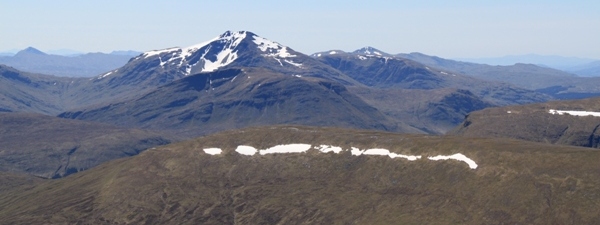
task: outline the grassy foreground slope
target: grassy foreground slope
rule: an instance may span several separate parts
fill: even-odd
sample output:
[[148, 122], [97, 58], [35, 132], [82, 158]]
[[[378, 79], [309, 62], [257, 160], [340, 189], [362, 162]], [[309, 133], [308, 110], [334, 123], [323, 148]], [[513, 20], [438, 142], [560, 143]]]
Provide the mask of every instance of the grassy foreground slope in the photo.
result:
[[[327, 128], [288, 127], [251, 128], [225, 132], [189, 141], [169, 145], [146, 151], [134, 157], [115, 160], [65, 178], [42, 183], [31, 189], [15, 189], [0, 195], [0, 220], [8, 224], [34, 223], [73, 224], [343, 224], [599, 224], [600, 218], [597, 212], [600, 205], [600, 152], [587, 148], [553, 145], [507, 139], [466, 138], [453, 136], [406, 135], [380, 132]], [[337, 154], [310, 150], [304, 153], [275, 154], [247, 156], [234, 151], [241, 144], [261, 149], [293, 143], [336, 145], [348, 150], [352, 147], [363, 149], [384, 148], [398, 154], [421, 155], [421, 159], [413, 161], [374, 155], [354, 156], [348, 151]], [[428, 156], [449, 155], [461, 152], [479, 165], [473, 170], [466, 163], [454, 160], [444, 161], [427, 160]], [[222, 148], [221, 155], [207, 155], [203, 149], [212, 147]]]

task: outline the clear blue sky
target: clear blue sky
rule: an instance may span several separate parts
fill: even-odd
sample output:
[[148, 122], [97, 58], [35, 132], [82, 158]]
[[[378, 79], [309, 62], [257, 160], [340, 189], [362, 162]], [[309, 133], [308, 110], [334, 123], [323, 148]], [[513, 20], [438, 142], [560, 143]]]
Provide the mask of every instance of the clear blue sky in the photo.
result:
[[0, 51], [19, 49], [32, 46], [44, 51], [67, 48], [88, 52], [109, 52], [113, 50], [134, 50], [143, 51], [196, 44], [215, 37], [227, 30], [247, 30], [307, 54], [333, 49], [349, 51], [366, 46], [372, 46], [390, 53], [420, 52], [447, 58], [474, 57], [488, 57], [532, 53], [546, 55], [574, 56], [600, 59], [600, 1], [518, 1], [514, 0], [496, 1], [404, 1], [382, 0], [359, 1], [349, 0], [323, 0], [285, 1], [263, 0], [245, 1], [217, 0], [207, 1], [97, 0], [70, 1], [22, 0], [16, 1], [0, 0]]

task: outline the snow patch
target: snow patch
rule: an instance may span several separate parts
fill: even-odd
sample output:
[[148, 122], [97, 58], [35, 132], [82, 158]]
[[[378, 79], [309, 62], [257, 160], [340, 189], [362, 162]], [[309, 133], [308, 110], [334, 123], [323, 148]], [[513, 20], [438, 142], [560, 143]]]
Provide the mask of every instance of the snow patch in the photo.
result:
[[104, 74], [100, 75], [97, 79], [101, 79], [106, 77], [112, 74], [118, 70], [113, 70], [115, 71], [110, 71]]
[[363, 152], [363, 155], [375, 155], [388, 156], [390, 153], [390, 151], [386, 149], [382, 149], [377, 148], [373, 149], [368, 149]]
[[321, 152], [324, 153], [333, 152], [337, 154], [338, 154], [344, 150], [342, 148], [338, 146], [324, 145], [319, 145], [321, 146], [315, 148]]
[[303, 64], [299, 63], [296, 63], [291, 60], [284, 59], [285, 62], [289, 64], [293, 65], [299, 68], [303, 68], [302, 67]]
[[336, 51], [332, 51], [328, 53], [331, 55], [337, 54], [337, 52]]
[[430, 157], [427, 158], [430, 160], [435, 160], [433, 161], [442, 160], [447, 160], [451, 159], [461, 161], [467, 163], [470, 168], [472, 169], [476, 169], [478, 166], [473, 160], [460, 153], [458, 153], [456, 154], [447, 156], [441, 155]]
[[600, 112], [581, 111], [574, 111], [558, 110], [550, 109], [549, 112], [550, 114], [557, 115], [564, 115], [566, 114], [576, 116], [589, 116], [600, 117]]
[[267, 52], [262, 56], [274, 57], [285, 58], [292, 57], [296, 57], [296, 55], [294, 55], [289, 52], [288, 51], [288, 47], [278, 44], [280, 43], [274, 42], [269, 40], [255, 35], [255, 36], [252, 37], [254, 38], [253, 42], [258, 45], [258, 48], [263, 52]]
[[219, 148], [206, 148], [202, 150], [207, 154], [214, 155], [218, 155], [222, 153], [222, 150]]
[[360, 156], [364, 151], [354, 147], [351, 147], [351, 154], [356, 156]]
[[406, 155], [398, 154], [394, 153], [390, 153], [389, 156], [389, 157], [393, 159], [394, 158], [402, 158], [406, 159], [410, 161], [414, 161], [422, 158], [422, 156]]
[[281, 153], [301, 153], [305, 152], [309, 150], [311, 146], [310, 144], [288, 144], [286, 145], [278, 145], [264, 150], [260, 150], [258, 154], [264, 155], [268, 154]]
[[257, 149], [251, 146], [250, 146], [241, 145], [237, 147], [235, 151], [239, 153], [239, 154], [253, 156], [251, 155], [255, 155], [257, 151]]

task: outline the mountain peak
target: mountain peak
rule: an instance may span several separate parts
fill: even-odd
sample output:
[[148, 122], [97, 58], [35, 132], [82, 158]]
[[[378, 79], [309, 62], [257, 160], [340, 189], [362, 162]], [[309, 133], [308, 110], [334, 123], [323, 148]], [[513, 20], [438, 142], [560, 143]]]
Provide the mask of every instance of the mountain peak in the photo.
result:
[[362, 48], [361, 48], [352, 52], [354, 54], [368, 55], [385, 56], [390, 55], [390, 54], [383, 52], [373, 47], [367, 46]]
[[276, 65], [286, 66], [291, 65], [301, 69], [301, 64], [289, 59], [297, 56], [294, 51], [278, 43], [259, 36], [249, 31], [239, 31], [235, 32], [227, 31], [222, 34], [208, 41], [182, 48], [177, 47], [160, 50], [147, 51], [134, 59], [139, 60], [149, 59], [153, 61], [163, 68], [174, 68], [186, 75], [207, 72], [211, 72], [237, 61], [242, 55], [245, 57], [261, 56], [265, 59], [276, 63]]
[[33, 47], [27, 47], [27, 48], [20, 51], [15, 55], [26, 54], [34, 54], [41, 55], [45, 55], [47, 54]]

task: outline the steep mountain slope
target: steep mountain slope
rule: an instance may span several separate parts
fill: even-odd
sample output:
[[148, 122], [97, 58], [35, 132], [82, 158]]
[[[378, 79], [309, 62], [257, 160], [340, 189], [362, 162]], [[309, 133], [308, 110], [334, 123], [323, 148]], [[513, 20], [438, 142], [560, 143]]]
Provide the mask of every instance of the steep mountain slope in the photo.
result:
[[405, 123], [425, 131], [431, 134], [443, 134], [455, 128], [458, 124], [462, 123], [466, 115], [471, 112], [494, 106], [494, 105], [481, 99], [469, 91], [458, 89], [448, 88], [428, 90], [410, 89], [383, 89], [356, 87], [350, 87], [349, 91], [357, 95], [370, 105], [376, 108], [389, 117]]
[[[591, 98], [590, 99], [563, 101], [556, 101], [544, 103], [518, 106], [510, 106], [498, 108], [491, 108], [471, 113], [460, 126], [459, 126], [449, 134], [471, 137], [490, 137], [513, 138], [532, 141], [548, 143], [580, 146], [598, 148], [600, 140], [600, 117], [590, 112], [600, 112], [600, 98]], [[578, 117], [578, 112], [584, 113]], [[560, 111], [571, 111], [565, 113]]]
[[171, 130], [185, 136], [192, 136], [230, 129], [250, 126], [280, 124], [298, 124], [320, 126], [332, 126], [399, 131], [404, 132], [422, 132], [401, 122], [397, 123], [389, 119], [376, 109], [349, 92], [343, 85], [331, 80], [314, 77], [304, 77], [300, 75], [288, 75], [266, 69], [245, 67], [241, 69], [225, 69], [188, 76], [161, 87], [144, 95], [121, 102], [84, 110], [62, 113], [59, 117], [77, 119], [90, 120], [130, 127], [130, 126], [149, 129]]
[[0, 171], [26, 173], [42, 177], [51, 178], [61, 177], [76, 172], [88, 169], [104, 162], [118, 158], [135, 155], [148, 148], [170, 143], [173, 139], [157, 133], [139, 130], [120, 128], [103, 124], [81, 121], [64, 119], [36, 114], [16, 113], [0, 113], [0, 163]]
[[418, 53], [411, 53], [409, 54], [399, 54], [395, 56], [417, 61], [426, 65], [475, 77], [487, 80], [505, 82], [520, 87], [538, 91], [552, 96], [557, 99], [578, 99], [596, 96], [600, 96], [600, 88], [596, 85], [600, 80], [600, 78], [591, 78], [577, 77], [576, 75], [555, 69], [528, 64], [517, 64], [510, 66], [494, 66], [450, 60]]
[[[265, 127], [224, 133], [150, 150], [131, 158], [113, 161], [63, 179], [43, 183], [31, 189], [15, 190], [0, 195], [0, 219], [7, 224], [79, 223], [84, 224], [554, 224], [598, 224], [600, 220], [597, 210], [600, 188], [600, 180], [597, 175], [600, 152], [582, 148], [548, 145], [521, 141], [404, 135], [376, 132], [298, 127]], [[452, 154], [461, 160], [433, 161]], [[276, 151], [299, 153], [267, 154]], [[263, 150], [255, 153], [252, 147]]]
[[90, 53], [74, 56], [66, 56], [47, 54], [31, 47], [18, 52], [13, 56], [4, 56], [0, 57], [0, 64], [4, 64], [21, 70], [33, 73], [39, 73], [65, 77], [91, 77], [122, 66], [128, 62], [132, 55], [116, 54]]
[[9, 112], [13, 111], [26, 112], [35, 112], [47, 114], [56, 114], [64, 110], [63, 103], [63, 96], [65, 89], [71, 83], [72, 79], [30, 73], [19, 71], [11, 67], [0, 65], [0, 112]]

